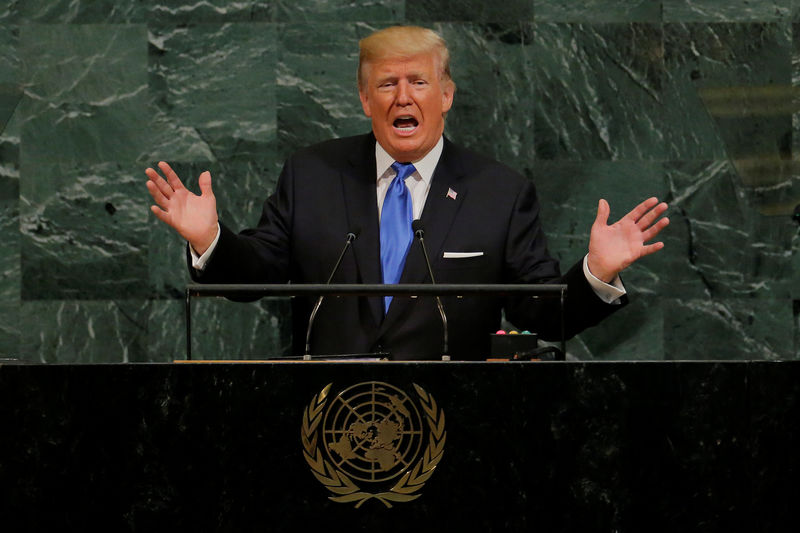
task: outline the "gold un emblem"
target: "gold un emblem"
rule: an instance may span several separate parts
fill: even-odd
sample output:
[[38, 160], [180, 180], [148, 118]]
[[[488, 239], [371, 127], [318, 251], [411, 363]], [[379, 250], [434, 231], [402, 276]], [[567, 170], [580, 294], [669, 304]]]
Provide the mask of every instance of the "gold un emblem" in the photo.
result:
[[416, 403], [403, 390], [384, 382], [370, 381], [360, 383], [343, 390], [334, 398], [329, 397], [332, 382], [324, 387], [304, 410], [301, 432], [304, 456], [314, 475], [333, 495], [329, 496], [332, 501], [343, 503], [354, 502], [356, 509], [369, 499], [376, 499], [391, 508], [393, 502], [408, 502], [421, 496], [420, 490], [431, 476], [442, 458], [446, 437], [444, 412], [438, 408], [434, 398], [415, 383]]

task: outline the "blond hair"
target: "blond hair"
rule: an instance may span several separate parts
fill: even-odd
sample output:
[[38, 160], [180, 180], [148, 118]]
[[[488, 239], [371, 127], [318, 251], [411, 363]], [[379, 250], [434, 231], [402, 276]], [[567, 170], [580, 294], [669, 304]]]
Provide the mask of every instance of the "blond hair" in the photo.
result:
[[359, 63], [357, 77], [359, 89], [363, 89], [367, 79], [367, 68], [370, 63], [385, 59], [410, 58], [422, 54], [434, 53], [438, 61], [440, 79], [452, 83], [449, 61], [449, 52], [445, 42], [441, 36], [432, 30], [416, 26], [394, 26], [375, 32], [359, 41]]

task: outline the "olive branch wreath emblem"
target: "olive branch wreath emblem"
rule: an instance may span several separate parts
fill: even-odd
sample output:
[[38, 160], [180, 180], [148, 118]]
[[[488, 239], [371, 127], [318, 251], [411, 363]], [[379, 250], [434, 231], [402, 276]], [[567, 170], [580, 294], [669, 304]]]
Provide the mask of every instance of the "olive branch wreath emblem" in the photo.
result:
[[420, 490], [431, 476], [442, 458], [446, 437], [444, 411], [438, 408], [435, 399], [417, 384], [413, 384], [426, 416], [429, 431], [428, 444], [421, 458], [387, 491], [373, 493], [363, 490], [345, 473], [333, 467], [329, 461], [325, 459], [318, 445], [318, 427], [322, 419], [332, 383], [328, 383], [312, 400], [303, 413], [301, 435], [305, 459], [317, 480], [335, 495], [328, 497], [333, 501], [341, 503], [355, 502], [355, 508], [359, 508], [365, 502], [373, 498], [378, 500], [388, 507], [392, 507], [391, 502], [409, 502], [421, 496]]

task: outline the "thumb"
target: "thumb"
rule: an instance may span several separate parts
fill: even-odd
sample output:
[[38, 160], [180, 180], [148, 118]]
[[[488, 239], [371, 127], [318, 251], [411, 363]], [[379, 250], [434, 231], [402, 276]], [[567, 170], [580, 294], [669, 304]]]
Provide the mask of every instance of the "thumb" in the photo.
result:
[[610, 214], [610, 207], [608, 203], [605, 199], [600, 199], [598, 205], [597, 213], [596, 218], [594, 224], [607, 225], [608, 218]]
[[201, 191], [202, 196], [207, 194], [213, 196], [211, 175], [209, 171], [204, 171], [199, 177], [198, 183]]

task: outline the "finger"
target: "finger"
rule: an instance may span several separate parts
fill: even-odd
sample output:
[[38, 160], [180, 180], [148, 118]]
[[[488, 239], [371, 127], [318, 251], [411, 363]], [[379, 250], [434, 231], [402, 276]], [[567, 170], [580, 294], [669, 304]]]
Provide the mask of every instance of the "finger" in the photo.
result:
[[201, 195], [207, 195], [213, 196], [211, 175], [209, 171], [204, 171], [199, 177], [198, 183], [201, 191]]
[[168, 225], [171, 225], [169, 213], [161, 209], [157, 206], [151, 206], [151, 210], [158, 219]]
[[662, 202], [657, 205], [642, 216], [637, 222], [638, 227], [643, 230], [647, 229], [648, 227], [666, 211], [668, 207], [666, 203]]
[[171, 198], [173, 193], [173, 189], [156, 171], [151, 168], [144, 170], [150, 181], [147, 183], [153, 183], [160, 191], [166, 198]]
[[184, 187], [181, 181], [173, 170], [168, 163], [162, 161], [157, 164], [166, 177], [169, 184], [174, 190], [182, 189]]
[[648, 245], [642, 247], [642, 252], [640, 258], [646, 256], [656, 252], [664, 248], [664, 242], [657, 242], [652, 244]]
[[659, 203], [657, 197], [652, 197], [642, 202], [638, 205], [625, 216], [626, 217], [636, 222], [652, 208]]
[[610, 213], [610, 207], [608, 203], [605, 199], [599, 199], [598, 206], [596, 218], [593, 224], [606, 226]]
[[642, 238], [643, 242], [649, 241], [656, 237], [670, 222], [668, 218], [662, 218], [662, 219], [642, 233]]
[[161, 193], [156, 184], [149, 180], [146, 184], [148, 191], [155, 202], [162, 208], [166, 210], [168, 209], [169, 199]]

